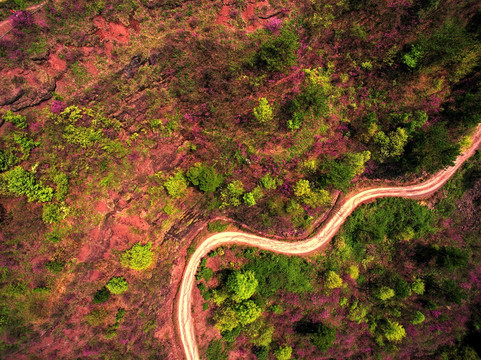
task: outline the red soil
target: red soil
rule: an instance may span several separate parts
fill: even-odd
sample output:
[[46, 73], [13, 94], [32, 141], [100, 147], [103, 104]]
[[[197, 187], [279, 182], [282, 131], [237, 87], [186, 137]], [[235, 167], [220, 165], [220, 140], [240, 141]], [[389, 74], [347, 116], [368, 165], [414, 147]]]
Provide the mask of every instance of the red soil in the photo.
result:
[[66, 61], [62, 60], [56, 53], [52, 53], [49, 57], [48, 62], [51, 68], [59, 72], [65, 71], [67, 69], [67, 65]]
[[129, 42], [129, 33], [127, 29], [124, 25], [115, 23], [108, 23], [102, 16], [98, 16], [93, 19], [93, 22], [98, 29], [96, 33], [99, 37], [105, 44], [105, 52], [110, 56], [112, 51], [113, 45], [113, 41], [120, 43], [125, 44]]

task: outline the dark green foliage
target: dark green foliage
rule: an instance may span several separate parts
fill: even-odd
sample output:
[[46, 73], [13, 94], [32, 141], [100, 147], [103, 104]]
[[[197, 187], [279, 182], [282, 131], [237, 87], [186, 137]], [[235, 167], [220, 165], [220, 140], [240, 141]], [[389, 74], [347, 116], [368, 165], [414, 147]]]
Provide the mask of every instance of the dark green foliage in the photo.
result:
[[219, 175], [212, 166], [208, 166], [204, 164], [197, 164], [190, 168], [186, 175], [189, 181], [194, 185], [198, 187], [201, 191], [206, 192], [212, 193], [223, 183], [223, 177], [220, 173]]
[[213, 340], [209, 345], [206, 352], [206, 359], [209, 360], [226, 360], [228, 359], [228, 355], [221, 340]]
[[65, 264], [62, 262], [55, 260], [51, 261], [50, 261], [45, 264], [46, 269], [55, 274], [61, 272], [64, 268]]
[[406, 229], [411, 228], [414, 232], [416, 238], [432, 231], [433, 213], [426, 207], [420, 205], [414, 201], [410, 200], [394, 198], [378, 200], [375, 204], [370, 204], [356, 210], [353, 213], [347, 220], [343, 228], [345, 240], [348, 245], [352, 247], [357, 257], [361, 256], [363, 247], [362, 244], [374, 242], [377, 243], [381, 242], [386, 238], [392, 240], [401, 239]]
[[440, 28], [429, 37], [422, 40], [422, 48], [424, 49], [429, 62], [442, 63], [455, 60], [462, 54], [463, 50], [473, 44], [471, 36], [464, 28], [460, 21], [454, 18], [448, 18]]
[[10, 167], [15, 165], [20, 161], [18, 157], [9, 149], [5, 151], [1, 150], [0, 151], [0, 172], [8, 170]]
[[405, 151], [405, 156], [403, 159], [403, 166], [406, 171], [411, 172], [419, 172], [423, 170], [432, 173], [445, 167], [453, 164], [460, 152], [460, 148], [458, 144], [451, 141], [447, 129], [441, 124], [432, 125], [429, 130], [419, 132], [414, 136], [412, 141], [408, 145]]
[[231, 343], [235, 342], [238, 337], [239, 336], [241, 331], [241, 327], [239, 326], [229, 331], [223, 331], [221, 334], [223, 338], [226, 342]]
[[289, 110], [291, 114], [291, 119], [288, 120], [287, 125], [290, 130], [295, 130], [299, 129], [304, 121], [306, 117], [319, 118], [329, 115], [328, 95], [325, 87], [328, 84], [323, 83], [324, 79], [322, 79], [325, 75], [322, 70], [306, 70], [306, 78], [300, 93], [294, 97], [289, 106]]
[[467, 266], [469, 260], [469, 256], [468, 252], [460, 248], [454, 247], [442, 246], [437, 252], [437, 259], [436, 261], [438, 265], [446, 268], [450, 271], [453, 271], [454, 269]]
[[300, 45], [297, 36], [293, 30], [288, 27], [283, 27], [278, 36], [273, 36], [261, 44], [258, 54], [258, 61], [260, 65], [265, 67], [269, 71], [282, 71], [291, 66], [295, 65], [297, 59], [296, 52]]
[[474, 126], [481, 122], [481, 89], [471, 89], [471, 91], [464, 91], [456, 96], [453, 103], [444, 111], [444, 114], [449, 117], [450, 124], [461, 124], [464, 128], [469, 128]]
[[328, 350], [336, 338], [336, 330], [327, 326], [323, 324], [320, 324], [317, 329], [315, 333], [311, 335], [311, 343], [324, 352]]
[[258, 293], [266, 297], [271, 296], [280, 289], [296, 293], [303, 293], [312, 289], [312, 286], [310, 282], [311, 276], [310, 266], [302, 259], [298, 257], [289, 257], [265, 252], [261, 252], [258, 256], [251, 260], [244, 268], [246, 270], [252, 270], [255, 274], [258, 284]]
[[94, 294], [93, 301], [96, 304], [98, 304], [106, 302], [110, 297], [110, 293], [105, 286], [103, 288], [99, 290]]
[[269, 348], [265, 346], [260, 346], [262, 347], [258, 347], [254, 350], [254, 354], [255, 354], [257, 359], [260, 360], [268, 360], [269, 356]]
[[332, 186], [337, 189], [344, 191], [349, 187], [351, 181], [355, 175], [354, 168], [347, 163], [343, 161], [336, 159], [326, 159], [321, 163], [320, 168], [320, 172], [317, 179], [318, 183], [320, 187]]
[[409, 283], [400, 277], [396, 277], [395, 281], [394, 282], [394, 289], [396, 297], [403, 299], [406, 299], [411, 293], [411, 288]]
[[450, 279], [445, 281], [444, 282], [442, 287], [445, 294], [445, 297], [448, 302], [451, 302], [457, 304], [461, 304], [464, 299], [466, 299], [467, 294], [466, 293], [458, 284], [455, 280]]
[[53, 196], [53, 189], [40, 183], [37, 183], [32, 173], [25, 170], [22, 167], [18, 166], [13, 169], [3, 174], [3, 176], [7, 183], [7, 190], [16, 195], [26, 195], [29, 201], [47, 202], [52, 200]]

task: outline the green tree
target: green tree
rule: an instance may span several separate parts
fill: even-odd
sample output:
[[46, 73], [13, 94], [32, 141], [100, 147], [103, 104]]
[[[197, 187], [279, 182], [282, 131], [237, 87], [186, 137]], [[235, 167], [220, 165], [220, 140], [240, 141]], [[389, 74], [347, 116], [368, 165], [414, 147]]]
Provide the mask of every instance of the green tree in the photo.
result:
[[261, 185], [267, 190], [274, 189], [278, 186], [278, 181], [273, 177], [269, 174], [265, 174], [260, 180]]
[[389, 287], [383, 286], [378, 290], [377, 297], [378, 298], [383, 301], [385, 301], [395, 296], [395, 291]]
[[178, 198], [183, 195], [183, 194], [187, 188], [187, 182], [182, 172], [180, 171], [173, 176], [169, 177], [165, 183], [164, 182], [164, 186], [170, 196], [175, 199]]
[[266, 123], [272, 121], [274, 116], [272, 107], [269, 104], [268, 100], [265, 98], [261, 98], [260, 97], [258, 106], [253, 109], [254, 116], [259, 123]]
[[256, 201], [252, 192], [249, 192], [244, 194], [243, 199], [245, 204], [250, 207], [256, 205]]
[[384, 335], [388, 341], [395, 342], [400, 342], [406, 335], [405, 329], [404, 329], [402, 325], [397, 322], [388, 320], [386, 327], [385, 325]]
[[236, 302], [240, 302], [244, 300], [248, 299], [256, 292], [258, 285], [258, 281], [255, 276], [254, 272], [248, 270], [243, 272], [239, 271], [236, 271], [230, 274], [227, 279], [226, 286], [232, 298]]
[[422, 323], [425, 319], [425, 316], [420, 311], [416, 311], [416, 312], [413, 316], [411, 323], [414, 325]]
[[422, 280], [418, 278], [411, 284], [411, 288], [413, 292], [419, 295], [423, 295], [425, 290], [425, 285], [423, 281]]
[[333, 271], [329, 271], [327, 274], [326, 278], [325, 283], [326, 288], [331, 289], [333, 289], [341, 287], [343, 282], [342, 281], [341, 277], [335, 272]]
[[106, 285], [106, 288], [113, 294], [121, 294], [126, 291], [127, 291], [128, 287], [128, 284], [124, 277], [112, 277]]
[[246, 326], [244, 330], [245, 333], [249, 339], [250, 342], [256, 346], [263, 346], [267, 347], [272, 341], [272, 337], [274, 332], [274, 328], [272, 325], [268, 325], [261, 319], [259, 319], [254, 322]]
[[405, 53], [402, 58], [402, 62], [411, 69], [415, 69], [421, 66], [421, 62], [423, 57], [423, 51], [421, 47], [421, 46], [415, 44], [411, 46], [409, 52]]
[[248, 300], [236, 306], [235, 313], [236, 311], [236, 317], [242, 326], [249, 324], [255, 321], [262, 313], [262, 309], [256, 305], [253, 301]]
[[365, 168], [365, 163], [370, 160], [371, 156], [371, 152], [369, 151], [364, 151], [360, 153], [349, 153], [345, 156], [344, 161], [345, 164], [351, 168], [352, 172], [355, 176], [359, 175], [363, 173]]
[[127, 250], [122, 253], [120, 257], [121, 264], [126, 267], [136, 270], [143, 270], [147, 268], [152, 264], [153, 260], [153, 252], [151, 251], [152, 243], [150, 242], [145, 245], [141, 245], [140, 243], [137, 243]]
[[230, 183], [227, 186], [221, 193], [222, 203], [221, 207], [225, 207], [229, 205], [235, 206], [239, 206], [241, 203], [240, 196], [244, 195], [244, 188], [242, 182], [238, 180], [235, 180]]
[[222, 332], [227, 331], [231, 331], [239, 325], [239, 321], [237, 317], [237, 314], [235, 310], [229, 307], [223, 308], [218, 311], [215, 316], [214, 319], [216, 322], [215, 326], [218, 330]]
[[223, 183], [223, 177], [220, 173], [219, 175], [212, 166], [206, 166], [205, 164], [197, 163], [189, 169], [186, 175], [188, 179], [193, 185], [198, 187], [201, 191], [211, 193], [215, 192], [218, 187]]
[[395, 158], [403, 154], [406, 143], [407, 145], [408, 135], [405, 129], [401, 128], [397, 128], [396, 131], [391, 132], [387, 135], [381, 131], [377, 133], [374, 137], [374, 142], [378, 147], [379, 150], [377, 156], [378, 160], [382, 162], [390, 158]]
[[292, 347], [286, 345], [282, 347], [279, 347], [274, 353], [276, 357], [277, 360], [287, 360], [291, 359], [292, 353]]

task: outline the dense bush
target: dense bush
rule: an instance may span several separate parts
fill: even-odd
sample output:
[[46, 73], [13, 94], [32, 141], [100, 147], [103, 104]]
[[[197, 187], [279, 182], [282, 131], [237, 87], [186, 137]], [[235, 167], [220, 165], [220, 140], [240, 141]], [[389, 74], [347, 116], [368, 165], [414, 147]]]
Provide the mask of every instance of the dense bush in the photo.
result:
[[63, 213], [61, 208], [57, 204], [53, 204], [49, 203], [50, 204], [44, 204], [43, 207], [42, 220], [47, 224], [55, 223], [60, 221], [63, 217]]
[[459, 144], [455, 143], [450, 140], [448, 131], [443, 124], [437, 124], [430, 127], [429, 130], [416, 133], [411, 141], [406, 148], [405, 155], [402, 161], [404, 169], [409, 172], [419, 172], [423, 170], [432, 173], [445, 167], [454, 164], [456, 158], [460, 152]]
[[53, 196], [53, 189], [36, 182], [33, 174], [25, 170], [22, 167], [18, 166], [11, 170], [10, 170], [2, 175], [7, 183], [6, 187], [8, 191], [16, 195], [26, 195], [29, 201], [47, 202], [52, 200]]
[[140, 243], [135, 244], [132, 248], [123, 252], [120, 257], [121, 264], [126, 267], [136, 270], [143, 270], [147, 268], [152, 264], [154, 256], [152, 250], [151, 252], [152, 243], [150, 242], [145, 245], [141, 245]]
[[303, 293], [312, 289], [311, 280], [311, 274], [309, 265], [302, 259], [298, 257], [289, 257], [282, 255], [277, 255], [265, 252], [261, 252], [260, 254], [249, 261], [243, 269], [250, 270], [254, 273], [258, 283], [258, 293], [263, 296], [271, 296], [280, 289], [284, 289], [287, 291], [297, 293]]
[[258, 54], [258, 62], [261, 66], [265, 66], [268, 71], [282, 71], [291, 66], [295, 65], [297, 59], [296, 52], [300, 45], [297, 36], [293, 30], [288, 27], [283, 27], [280, 31], [279, 35], [274, 35], [261, 44]]
[[194, 185], [198, 187], [201, 191], [211, 193], [215, 192], [218, 187], [223, 183], [223, 177], [220, 173], [219, 175], [212, 166], [207, 166], [204, 164], [198, 163], [189, 169], [186, 175], [187, 179]]

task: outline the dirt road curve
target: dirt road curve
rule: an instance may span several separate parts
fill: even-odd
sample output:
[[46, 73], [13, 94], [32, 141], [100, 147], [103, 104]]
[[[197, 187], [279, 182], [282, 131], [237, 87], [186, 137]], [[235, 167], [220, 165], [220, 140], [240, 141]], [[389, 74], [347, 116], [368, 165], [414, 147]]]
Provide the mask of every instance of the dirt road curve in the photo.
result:
[[471, 148], [457, 158], [455, 165], [440, 172], [426, 181], [419, 184], [401, 187], [385, 187], [361, 191], [347, 199], [337, 212], [328, 218], [319, 232], [310, 239], [298, 242], [289, 243], [238, 232], [225, 232], [216, 234], [203, 241], [189, 260], [184, 272], [177, 298], [177, 324], [179, 333], [186, 359], [191, 360], [198, 360], [199, 356], [191, 311], [192, 305], [192, 292], [195, 281], [195, 274], [200, 261], [208, 252], [222, 245], [239, 244], [263, 249], [289, 255], [305, 255], [318, 249], [332, 238], [346, 219], [353, 211], [358, 206], [364, 202], [378, 198], [388, 197], [420, 198], [430, 195], [441, 188], [444, 184], [470, 156], [472, 156], [481, 143], [481, 125], [476, 129]]

